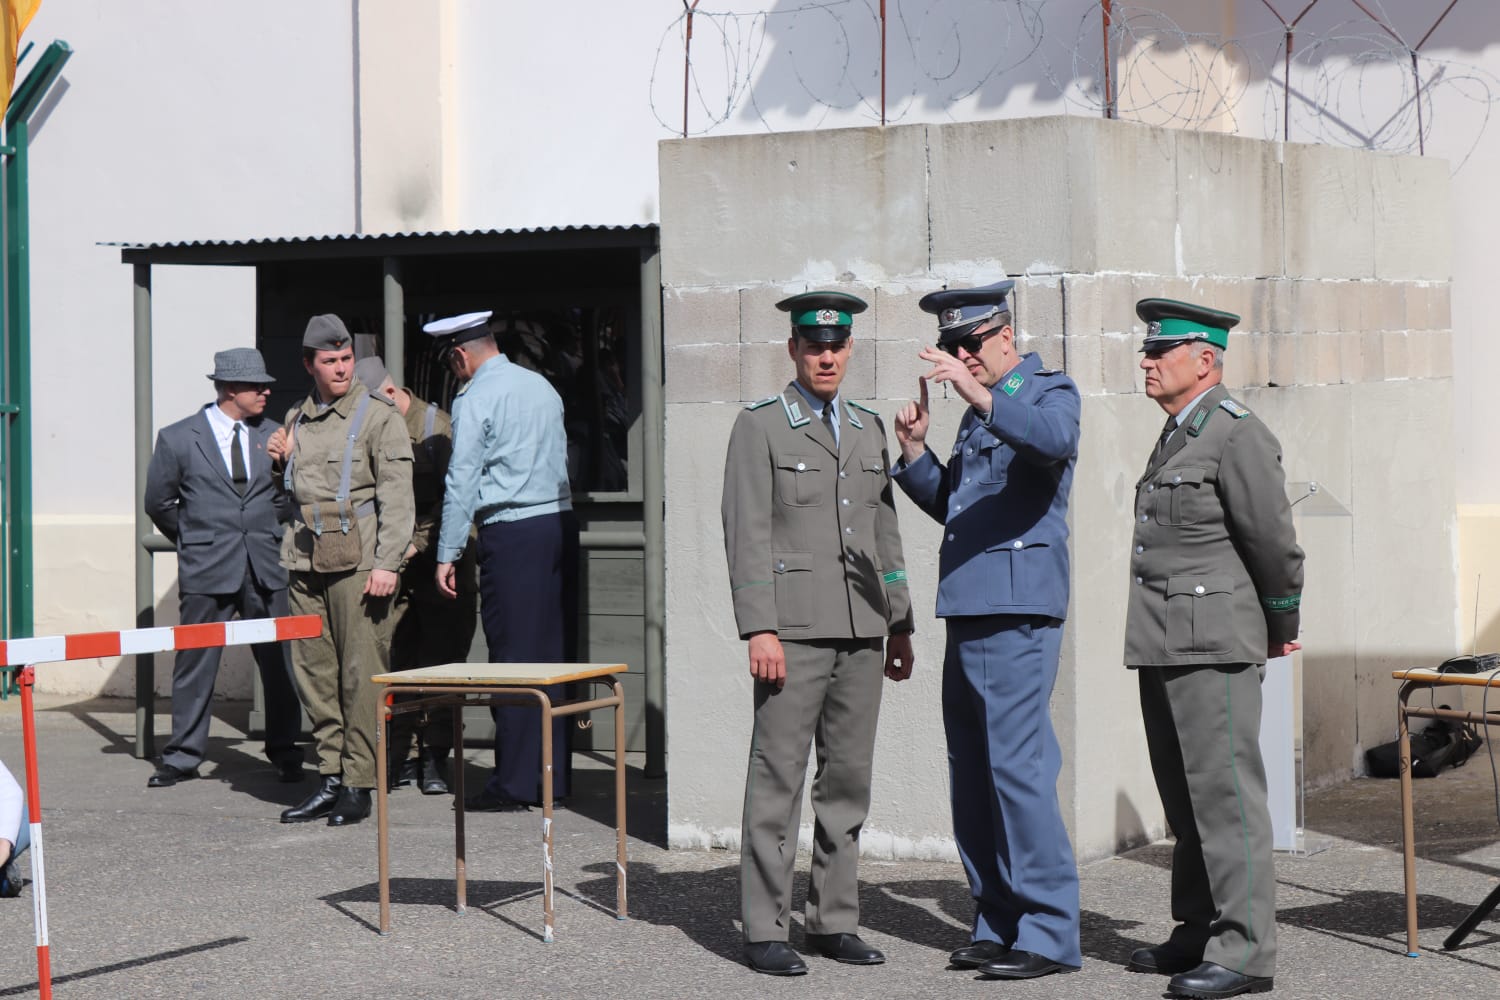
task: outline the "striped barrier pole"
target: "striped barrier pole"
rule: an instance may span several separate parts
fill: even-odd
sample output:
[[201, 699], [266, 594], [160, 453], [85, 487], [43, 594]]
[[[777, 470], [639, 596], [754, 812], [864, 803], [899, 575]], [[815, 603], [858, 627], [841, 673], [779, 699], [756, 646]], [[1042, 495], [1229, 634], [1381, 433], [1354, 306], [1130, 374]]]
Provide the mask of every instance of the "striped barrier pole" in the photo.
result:
[[50, 957], [45, 884], [44, 855], [33, 690], [36, 663], [240, 645], [318, 637], [321, 633], [321, 619], [317, 614], [215, 623], [9, 640], [0, 640], [0, 667], [19, 667], [27, 800], [30, 824], [33, 901], [40, 998], [51, 999]]

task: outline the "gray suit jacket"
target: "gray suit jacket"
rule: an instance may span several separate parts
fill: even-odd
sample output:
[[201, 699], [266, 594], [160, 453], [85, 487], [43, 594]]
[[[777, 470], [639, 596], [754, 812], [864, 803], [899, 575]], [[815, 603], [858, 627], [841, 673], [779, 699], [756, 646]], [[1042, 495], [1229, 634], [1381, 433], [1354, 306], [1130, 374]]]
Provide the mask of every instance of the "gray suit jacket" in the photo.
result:
[[275, 484], [265, 444], [278, 425], [268, 418], [246, 423], [250, 444], [249, 486], [243, 498], [235, 489], [205, 413], [201, 410], [161, 430], [149, 466], [144, 502], [145, 511], [161, 533], [177, 545], [180, 593], [223, 594], [238, 592], [242, 588], [247, 558], [260, 585], [276, 590], [287, 586], [287, 572], [278, 562], [284, 522], [291, 517], [291, 502]]
[[742, 638], [761, 631], [776, 631], [783, 640], [874, 638], [913, 630], [913, 617], [892, 490], [883, 424], [876, 412], [844, 400], [839, 448], [821, 421], [807, 413], [807, 403], [792, 383], [778, 396], [768, 397], [741, 412], [734, 425], [726, 458], [722, 510], [726, 551], [738, 631]]
[[1154, 456], [1136, 487], [1124, 663], [1129, 666], [1183, 666], [1230, 663], [1265, 663], [1269, 644], [1293, 641], [1298, 633], [1304, 555], [1297, 543], [1282, 470], [1280, 445], [1269, 429], [1220, 385], [1208, 392], [1186, 416], [1160, 455]]

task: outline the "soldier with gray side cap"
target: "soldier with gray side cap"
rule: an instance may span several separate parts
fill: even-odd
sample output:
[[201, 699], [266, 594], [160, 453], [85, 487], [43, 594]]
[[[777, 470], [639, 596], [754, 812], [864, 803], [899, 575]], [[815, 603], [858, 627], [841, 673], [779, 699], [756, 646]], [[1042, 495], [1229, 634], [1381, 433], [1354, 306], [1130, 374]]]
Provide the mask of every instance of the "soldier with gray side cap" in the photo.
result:
[[[393, 402], [405, 422], [413, 454], [414, 533], [407, 549], [394, 609], [395, 622], [390, 658], [393, 671], [466, 661], [477, 624], [477, 587], [472, 547], [459, 560], [457, 600], [450, 600], [438, 591], [435, 578], [435, 550], [441, 519], [444, 480], [452, 449], [452, 425], [448, 413], [405, 388], [397, 386], [378, 356], [358, 360], [354, 368], [357, 380]], [[444, 768], [453, 744], [451, 710], [444, 708], [431, 713], [405, 713], [392, 716], [388, 746], [391, 788], [417, 785], [424, 794], [435, 795], [449, 792]]]
[[1296, 651], [1304, 564], [1287, 499], [1280, 444], [1268, 428], [1221, 385], [1223, 357], [1237, 315], [1173, 300], [1154, 298], [1140, 300], [1135, 309], [1150, 330], [1141, 349], [1146, 392], [1169, 416], [1135, 489], [1124, 663], [1137, 671], [1144, 725], [1156, 784], [1175, 839], [1170, 906], [1176, 926], [1162, 945], [1135, 950], [1128, 963], [1130, 971], [1169, 975], [1168, 995], [1206, 999], [1270, 991], [1276, 960], [1274, 847], [1260, 747], [1261, 686], [1266, 660]]
[[858, 860], [860, 831], [869, 810], [877, 719], [885, 676], [897, 682], [911, 675], [913, 617], [890, 477], [884, 426], [875, 411], [841, 397], [840, 388], [852, 350], [852, 315], [867, 308], [861, 299], [838, 292], [809, 292], [776, 304], [792, 316], [787, 348], [796, 376], [781, 392], [748, 406], [735, 421], [725, 460], [721, 516], [738, 634], [746, 640], [755, 708], [741, 828], [741, 884], [744, 954], [751, 969], [771, 976], [805, 975], [808, 966], [789, 944], [793, 879], [809, 747], [816, 740], [813, 853], [805, 913], [806, 945], [811, 951], [845, 964], [872, 965], [884, 962], [884, 954], [859, 938]]
[[313, 392], [290, 412], [266, 445], [296, 512], [282, 539], [281, 562], [289, 571], [291, 613], [318, 615], [322, 621], [321, 636], [293, 643], [293, 670], [313, 729], [322, 781], [312, 796], [281, 814], [284, 823], [308, 822], [325, 816], [332, 827], [358, 823], [369, 815], [375, 776], [376, 695], [368, 678], [388, 670], [395, 595], [399, 571], [413, 532], [412, 453], [405, 426], [392, 401], [373, 393], [354, 376], [353, 340], [339, 317], [329, 314], [312, 317], [303, 338], [303, 363], [313, 382]]

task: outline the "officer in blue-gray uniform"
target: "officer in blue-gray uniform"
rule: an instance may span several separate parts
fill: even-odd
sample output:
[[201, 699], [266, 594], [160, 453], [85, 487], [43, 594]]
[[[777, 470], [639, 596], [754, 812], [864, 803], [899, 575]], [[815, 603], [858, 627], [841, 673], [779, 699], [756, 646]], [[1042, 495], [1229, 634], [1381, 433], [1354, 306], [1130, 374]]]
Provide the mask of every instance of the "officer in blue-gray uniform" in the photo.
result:
[[[490, 312], [478, 312], [427, 323], [423, 330], [439, 338], [438, 347], [455, 376], [468, 380], [452, 405], [453, 446], [446, 476], [436, 560], [438, 591], [451, 598], [458, 597], [456, 565], [469, 541], [471, 523], [478, 523], [480, 611], [490, 662], [571, 662], [575, 657], [578, 530], [571, 507], [563, 402], [546, 378], [511, 362], [499, 349], [488, 325]], [[534, 706], [495, 706], [495, 768], [481, 793], [466, 800], [465, 809], [491, 811], [524, 810], [541, 800], [541, 715]], [[570, 791], [568, 716], [554, 720], [554, 797], [565, 798]], [[562, 685], [543, 688], [555, 702], [564, 696]]]
[[[952, 965], [1015, 980], [1074, 970], [1081, 966], [1078, 876], [1055, 790], [1062, 758], [1049, 714], [1069, 593], [1066, 513], [1079, 440], [1080, 396], [1071, 378], [1043, 368], [1037, 354], [1017, 355], [1007, 299], [1013, 280], [978, 288], [945, 290], [924, 296], [918, 306], [939, 318], [939, 344], [918, 355], [933, 366], [920, 380], [919, 399], [896, 414], [896, 435], [902, 453], [893, 478], [915, 503], [943, 526], [936, 613], [948, 626], [942, 697], [955, 837], [976, 906], [970, 943], [951, 954]], [[929, 382], [948, 384], [968, 405], [946, 468], [927, 447]]]
[[1296, 651], [1304, 556], [1296, 541], [1278, 441], [1265, 424], [1221, 386], [1223, 358], [1237, 315], [1187, 303], [1154, 298], [1138, 301], [1136, 311], [1149, 328], [1142, 348], [1145, 391], [1169, 416], [1136, 486], [1124, 663], [1137, 670], [1144, 726], [1155, 780], [1174, 836], [1170, 907], [1176, 925], [1166, 943], [1134, 951], [1128, 969], [1171, 976], [1166, 992], [1176, 997], [1221, 998], [1272, 990], [1276, 958], [1275, 879], [1265, 773], [1258, 743], [1265, 660]]

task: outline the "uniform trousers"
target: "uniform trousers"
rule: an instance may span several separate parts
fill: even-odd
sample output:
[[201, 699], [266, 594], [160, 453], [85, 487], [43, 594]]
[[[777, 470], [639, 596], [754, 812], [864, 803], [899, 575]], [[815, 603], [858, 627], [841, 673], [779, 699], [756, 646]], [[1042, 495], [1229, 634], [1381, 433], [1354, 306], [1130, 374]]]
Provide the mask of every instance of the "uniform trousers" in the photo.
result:
[[[221, 647], [177, 651], [174, 663], [172, 686], [172, 735], [162, 754], [162, 763], [184, 770], [197, 769], [205, 757], [211, 718], [210, 706], [222, 652]], [[259, 671], [265, 702], [265, 755], [273, 761], [301, 759], [302, 753], [296, 742], [301, 726], [300, 708], [292, 677], [286, 643], [272, 642], [252, 645], [251, 649]], [[237, 615], [243, 619], [285, 616], [289, 612], [286, 588], [265, 588], [257, 581], [247, 559], [243, 582], [238, 592], [223, 594], [180, 594], [179, 619], [182, 624], [224, 623]]]
[[289, 593], [292, 614], [320, 616], [322, 635], [293, 644], [294, 675], [313, 729], [321, 775], [341, 775], [346, 786], [370, 789], [375, 785], [374, 739], [377, 715], [376, 694], [369, 678], [389, 670], [393, 596], [375, 598], [363, 594], [370, 570], [357, 570], [340, 573], [291, 571]]
[[[575, 516], [568, 511], [480, 526], [478, 536], [480, 611], [490, 662], [575, 662], [577, 653], [577, 612], [578, 532]], [[541, 802], [541, 719], [539, 709], [531, 705], [504, 705], [491, 707], [495, 725], [495, 767], [486, 783], [486, 793], [520, 802]], [[571, 758], [568, 737], [571, 717], [553, 719], [553, 796], [560, 799], [570, 794]], [[542, 688], [555, 703], [565, 697], [565, 685]]]
[[804, 926], [809, 934], [857, 933], [859, 918], [857, 871], [860, 833], [869, 808], [875, 735], [882, 690], [884, 661], [882, 639], [783, 641], [786, 669], [785, 685], [754, 684], [754, 715], [742, 823], [741, 869], [742, 917], [746, 942], [788, 941], [794, 865], [798, 846], [803, 791], [810, 747], [816, 743], [816, 768], [811, 797], [814, 813], [813, 850]]
[[1153, 771], [1167, 819], [1176, 838], [1171, 876], [1172, 947], [1247, 976], [1272, 977], [1275, 969], [1275, 876], [1272, 862], [1273, 840], [1264, 767], [1259, 748], [1262, 666], [1239, 664], [1189, 667], [1137, 667], [1144, 724]]
[[1063, 623], [1048, 617], [996, 615], [947, 618], [942, 703], [950, 769], [950, 789], [955, 838], [975, 902], [973, 941], [995, 941], [1070, 966], [1081, 966], [1079, 888], [1076, 864], [1058, 802], [1056, 786], [1061, 767], [1061, 752], [1048, 709], [1058, 670]]
[[[393, 611], [395, 621], [391, 643], [390, 668], [397, 671], [467, 661], [477, 624], [477, 597], [474, 582], [474, 559], [468, 556], [457, 563], [459, 597], [452, 600], [435, 593], [435, 560], [424, 552], [413, 558], [405, 568]], [[396, 762], [406, 758], [419, 731], [425, 748], [444, 754], [453, 747], [451, 710], [444, 708], [430, 713], [405, 713], [393, 716], [390, 727], [389, 751]], [[404, 695], [397, 700], [421, 698], [421, 695]]]

